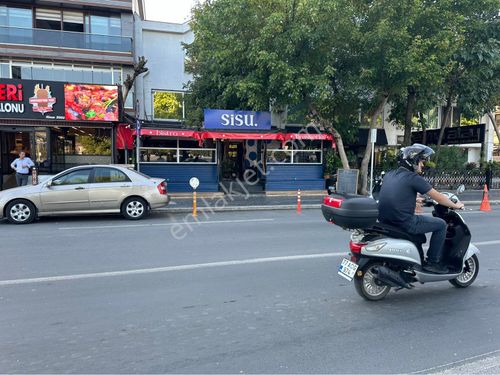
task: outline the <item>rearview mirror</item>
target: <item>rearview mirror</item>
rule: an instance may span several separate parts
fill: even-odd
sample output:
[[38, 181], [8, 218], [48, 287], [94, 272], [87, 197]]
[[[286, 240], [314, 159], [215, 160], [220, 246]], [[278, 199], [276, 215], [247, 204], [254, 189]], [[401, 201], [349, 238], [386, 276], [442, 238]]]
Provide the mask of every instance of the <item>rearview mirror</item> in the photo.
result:
[[457, 194], [460, 194], [464, 192], [465, 190], [465, 186], [466, 185], [462, 184], [457, 188]]

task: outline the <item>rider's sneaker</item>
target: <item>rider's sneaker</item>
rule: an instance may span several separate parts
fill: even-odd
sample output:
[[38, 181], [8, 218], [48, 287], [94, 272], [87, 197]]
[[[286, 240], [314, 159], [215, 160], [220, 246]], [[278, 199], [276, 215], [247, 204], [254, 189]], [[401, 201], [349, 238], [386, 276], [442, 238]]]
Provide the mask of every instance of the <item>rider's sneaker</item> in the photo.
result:
[[440, 274], [445, 274], [449, 272], [449, 269], [445, 266], [442, 265], [438, 263], [428, 263], [424, 266], [424, 270], [428, 271], [429, 272]]

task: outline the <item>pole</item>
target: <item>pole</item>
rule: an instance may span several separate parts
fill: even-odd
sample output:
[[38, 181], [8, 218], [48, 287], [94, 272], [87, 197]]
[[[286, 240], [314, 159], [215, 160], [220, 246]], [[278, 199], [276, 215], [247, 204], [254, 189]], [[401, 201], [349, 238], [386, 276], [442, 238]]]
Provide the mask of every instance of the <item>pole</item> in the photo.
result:
[[377, 136], [377, 129], [371, 129], [370, 139], [371, 145], [371, 173], [370, 182], [370, 196], [373, 197], [372, 193], [373, 191], [373, 179], [374, 159], [374, 149]]
[[137, 171], [140, 171], [140, 138], [141, 126], [140, 121], [137, 117], [136, 122], [136, 155]]

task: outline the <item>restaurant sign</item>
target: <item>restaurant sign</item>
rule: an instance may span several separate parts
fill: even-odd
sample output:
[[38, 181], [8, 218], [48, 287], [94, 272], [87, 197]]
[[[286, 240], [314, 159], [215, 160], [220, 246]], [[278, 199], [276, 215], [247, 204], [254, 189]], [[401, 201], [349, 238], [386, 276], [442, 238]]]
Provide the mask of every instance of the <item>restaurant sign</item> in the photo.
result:
[[51, 120], [86, 121], [119, 121], [119, 97], [118, 86], [110, 86], [86, 84], [71, 84], [62, 82], [30, 80], [0, 79], [0, 119], [25, 119], [36, 120], [40, 119]]
[[270, 112], [239, 111], [235, 110], [224, 110], [204, 109], [204, 129], [234, 130], [271, 130], [271, 116]]
[[[447, 145], [466, 144], [483, 143], [485, 138], [485, 124], [480, 124], [481, 125], [464, 126], [445, 128], [442, 144]], [[424, 141], [424, 135], [422, 131], [412, 133], [412, 143], [424, 143], [428, 145], [437, 145], [439, 138], [440, 129], [433, 129], [431, 130], [426, 130], [425, 139]]]

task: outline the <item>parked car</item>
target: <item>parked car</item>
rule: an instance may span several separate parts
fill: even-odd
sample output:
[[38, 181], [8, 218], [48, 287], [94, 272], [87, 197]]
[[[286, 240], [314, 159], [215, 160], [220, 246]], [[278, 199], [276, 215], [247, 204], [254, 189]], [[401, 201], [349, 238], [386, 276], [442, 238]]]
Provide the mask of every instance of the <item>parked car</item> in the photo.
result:
[[168, 204], [170, 199], [167, 193], [167, 183], [162, 179], [152, 178], [129, 168], [113, 165], [91, 165], [71, 168], [47, 179], [37, 185], [28, 185], [7, 190], [0, 192], [0, 218], [6, 218], [13, 224], [25, 224], [33, 222], [36, 217], [81, 214], [108, 213], [120, 213], [128, 220], [138, 220], [143, 218], [148, 214], [150, 209], [160, 208]]

